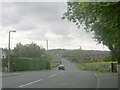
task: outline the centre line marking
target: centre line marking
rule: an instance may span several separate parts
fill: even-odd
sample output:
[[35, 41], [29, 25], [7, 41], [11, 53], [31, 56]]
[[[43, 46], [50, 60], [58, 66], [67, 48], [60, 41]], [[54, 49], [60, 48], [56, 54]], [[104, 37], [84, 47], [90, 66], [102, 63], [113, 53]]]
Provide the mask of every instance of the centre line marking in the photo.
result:
[[26, 84], [19, 86], [20, 88], [26, 86], [30, 85], [31, 84], [39, 82], [43, 80], [44, 79], [39, 79], [41, 80], [34, 81], [27, 84]]
[[56, 74], [58, 73], [54, 74], [48, 77], [52, 77], [56, 75], [58, 75]]

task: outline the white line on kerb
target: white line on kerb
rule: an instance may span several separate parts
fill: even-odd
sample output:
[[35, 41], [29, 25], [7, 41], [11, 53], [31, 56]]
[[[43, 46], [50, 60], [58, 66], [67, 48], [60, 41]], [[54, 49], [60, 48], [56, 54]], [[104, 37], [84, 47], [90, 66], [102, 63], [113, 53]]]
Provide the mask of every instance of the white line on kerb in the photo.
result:
[[19, 86], [20, 88], [26, 86], [30, 85], [31, 84], [39, 82], [43, 80], [44, 79], [39, 79], [41, 80], [34, 81], [27, 84], [26, 84]]
[[100, 86], [100, 80], [96, 73], [94, 75], [96, 76], [97, 80], [97, 88], [101, 87]]
[[52, 77], [56, 75], [58, 75], [56, 74], [58, 73], [54, 74], [48, 77]]

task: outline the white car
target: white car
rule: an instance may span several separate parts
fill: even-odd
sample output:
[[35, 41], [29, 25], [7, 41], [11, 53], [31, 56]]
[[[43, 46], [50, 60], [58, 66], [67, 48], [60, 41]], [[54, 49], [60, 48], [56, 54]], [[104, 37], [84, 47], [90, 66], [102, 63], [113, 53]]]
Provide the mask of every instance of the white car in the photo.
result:
[[65, 66], [60, 64], [58, 67], [58, 70], [65, 70]]

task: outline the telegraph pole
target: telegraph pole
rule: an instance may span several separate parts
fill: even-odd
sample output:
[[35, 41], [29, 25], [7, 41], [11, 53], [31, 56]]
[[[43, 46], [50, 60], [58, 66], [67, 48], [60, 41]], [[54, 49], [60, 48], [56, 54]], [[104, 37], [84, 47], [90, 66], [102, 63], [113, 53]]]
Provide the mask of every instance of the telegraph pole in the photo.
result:
[[46, 49], [48, 52], [48, 39], [46, 42]]

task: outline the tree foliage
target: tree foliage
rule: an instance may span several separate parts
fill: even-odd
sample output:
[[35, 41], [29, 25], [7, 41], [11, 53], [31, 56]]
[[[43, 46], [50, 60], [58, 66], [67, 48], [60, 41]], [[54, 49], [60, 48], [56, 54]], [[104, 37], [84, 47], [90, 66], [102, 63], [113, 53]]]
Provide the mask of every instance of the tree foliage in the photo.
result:
[[18, 43], [14, 49], [13, 52], [15, 56], [20, 57], [24, 57], [35, 58], [40, 57], [45, 54], [45, 49], [33, 43], [29, 44], [22, 45], [21, 43]]
[[98, 42], [103, 44], [107, 46], [108, 46], [108, 47], [111, 51], [112, 55], [114, 59], [117, 59], [118, 53], [118, 25], [119, 27], [118, 22], [118, 14], [120, 10], [120, 6], [118, 2], [68, 2], [67, 5], [67, 11], [64, 15], [62, 19], [63, 19], [67, 18], [66, 19], [73, 22], [80, 28], [81, 25], [85, 25], [86, 26], [85, 28], [87, 32], [93, 32], [94, 34], [94, 39], [98, 41]]

